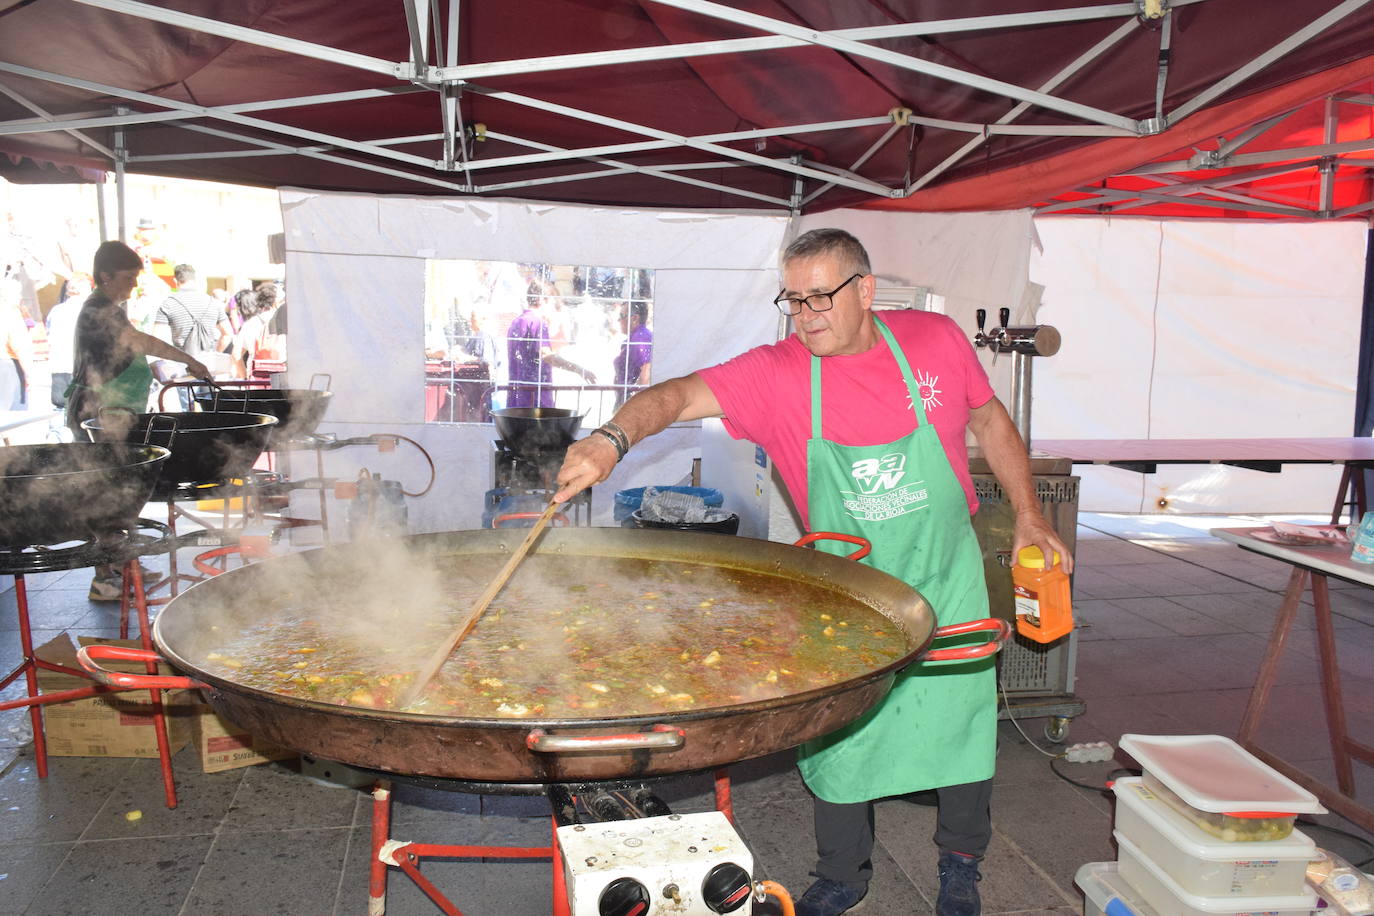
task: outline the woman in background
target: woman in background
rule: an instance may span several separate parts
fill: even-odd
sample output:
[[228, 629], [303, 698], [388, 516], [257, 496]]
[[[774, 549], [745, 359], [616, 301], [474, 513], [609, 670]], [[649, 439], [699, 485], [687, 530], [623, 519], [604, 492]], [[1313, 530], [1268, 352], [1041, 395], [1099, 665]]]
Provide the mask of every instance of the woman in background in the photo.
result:
[[268, 330], [268, 325], [277, 300], [278, 287], [271, 283], [263, 283], [247, 297], [240, 294], [238, 305], [244, 321], [234, 339], [231, 353], [240, 378], [248, 378], [251, 371], [252, 362]]

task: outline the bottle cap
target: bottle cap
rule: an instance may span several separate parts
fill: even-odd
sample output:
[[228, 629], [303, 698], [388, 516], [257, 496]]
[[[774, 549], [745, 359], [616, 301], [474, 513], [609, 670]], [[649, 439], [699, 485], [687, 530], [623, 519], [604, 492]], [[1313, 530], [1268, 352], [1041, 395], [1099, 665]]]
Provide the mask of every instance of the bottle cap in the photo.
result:
[[[1033, 569], [1045, 569], [1045, 563], [1042, 550], [1038, 546], [1032, 545], [1021, 549], [1018, 554], [1017, 565]], [[1054, 564], [1058, 563], [1060, 558], [1058, 553], [1054, 551]]]

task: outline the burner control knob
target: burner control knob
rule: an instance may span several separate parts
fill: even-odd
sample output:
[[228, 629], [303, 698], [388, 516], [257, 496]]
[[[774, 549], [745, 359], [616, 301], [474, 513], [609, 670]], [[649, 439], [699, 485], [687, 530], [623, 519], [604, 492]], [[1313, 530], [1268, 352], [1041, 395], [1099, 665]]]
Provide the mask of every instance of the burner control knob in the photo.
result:
[[716, 913], [728, 913], [737, 910], [748, 900], [752, 889], [750, 876], [746, 870], [734, 863], [724, 863], [714, 867], [703, 880], [702, 889], [702, 900], [710, 910]]
[[649, 912], [650, 898], [647, 888], [636, 880], [626, 877], [611, 882], [602, 892], [598, 901], [598, 910], [601, 916], [641, 916]]

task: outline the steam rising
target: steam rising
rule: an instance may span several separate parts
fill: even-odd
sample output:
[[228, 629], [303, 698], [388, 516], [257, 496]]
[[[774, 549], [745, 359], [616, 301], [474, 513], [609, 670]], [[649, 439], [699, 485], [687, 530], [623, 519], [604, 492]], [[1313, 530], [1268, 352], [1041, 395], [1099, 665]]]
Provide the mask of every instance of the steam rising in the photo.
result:
[[[795, 608], [804, 591], [811, 607], [851, 616], [872, 611], [843, 597], [779, 575], [763, 586], [751, 574], [702, 563], [678, 563], [539, 552], [537, 545], [439, 675], [454, 687], [480, 678], [491, 690], [457, 708], [420, 704], [414, 711], [485, 717], [540, 715], [540, 696], [553, 705], [575, 698], [573, 715], [611, 716], [692, 709], [715, 705], [771, 698], [824, 685], [808, 678], [832, 666], [813, 610], [804, 621]], [[244, 671], [206, 670], [252, 686], [292, 693], [262, 665], [259, 681], [250, 662], [257, 655], [282, 660], [308, 642], [307, 653], [276, 664], [277, 677], [344, 674], [388, 677], [413, 673], [460, 625], [510, 554], [491, 549], [492, 539], [478, 539], [471, 554], [460, 534], [455, 542], [444, 538], [382, 539], [299, 554], [258, 565], [236, 583], [233, 576], [200, 585], [187, 596], [219, 602], [183, 628], [196, 649], [187, 657], [197, 665], [206, 653], [227, 654], [243, 665]], [[349, 697], [350, 685], [319, 696], [354, 705], [388, 705]], [[891, 634], [899, 656], [909, 649], [898, 627], [876, 618]], [[836, 616], [836, 643], [858, 634], [859, 626], [845, 633]], [[819, 661], [820, 669], [797, 658], [796, 649]], [[896, 657], [889, 654], [868, 667], [877, 667]]]
[[167, 453], [161, 449], [112, 443], [106, 444], [73, 443], [0, 447], [0, 547], [50, 546], [78, 540], [91, 540], [132, 525], [150, 495]]

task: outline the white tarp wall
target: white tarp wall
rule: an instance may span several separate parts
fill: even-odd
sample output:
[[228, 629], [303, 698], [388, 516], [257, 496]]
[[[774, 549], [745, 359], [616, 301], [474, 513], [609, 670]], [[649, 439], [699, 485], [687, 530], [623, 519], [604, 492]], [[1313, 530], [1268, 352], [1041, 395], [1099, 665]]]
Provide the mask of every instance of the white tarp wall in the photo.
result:
[[[424, 424], [423, 314], [425, 262], [432, 257], [655, 269], [653, 375], [661, 381], [776, 339], [776, 257], [788, 223], [776, 216], [615, 209], [508, 202], [348, 195], [285, 189], [281, 192], [291, 313], [289, 376], [291, 387], [306, 387], [315, 373], [330, 373], [334, 398], [321, 431], [348, 437], [393, 432], [421, 442], [439, 469], [434, 488], [426, 497], [408, 500], [411, 532], [479, 528], [485, 491], [492, 487], [492, 426]], [[593, 496], [594, 524], [610, 524], [614, 492], [625, 487], [677, 483], [688, 475], [697, 452], [697, 428], [673, 429], [637, 447]], [[413, 491], [424, 485], [429, 469], [416, 450], [403, 443], [395, 453], [380, 454], [370, 447], [348, 447], [325, 453], [326, 476], [351, 479], [364, 467]], [[313, 491], [293, 494], [293, 514], [317, 518], [319, 504]], [[293, 453], [293, 479], [315, 476], [314, 454]], [[331, 506], [331, 525], [342, 525], [342, 506]]]
[[[409, 501], [410, 529], [416, 532], [478, 527], [484, 493], [491, 485], [491, 426], [423, 424], [423, 284], [426, 259], [449, 258], [653, 268], [656, 272], [653, 376], [659, 380], [692, 371], [776, 338], [779, 317], [769, 304], [779, 288], [775, 260], [789, 233], [783, 217], [748, 214], [621, 210], [563, 205], [337, 194], [285, 189], [281, 192], [291, 310], [290, 385], [304, 388], [315, 373], [330, 373], [335, 397], [321, 430], [345, 437], [392, 432], [420, 441], [439, 467], [432, 493]], [[974, 309], [1019, 303], [1025, 286], [1032, 231], [1029, 213], [932, 214], [838, 211], [807, 218], [793, 232], [830, 224], [850, 230], [868, 246], [881, 285], [930, 287], [945, 298], [947, 312], [972, 334]], [[594, 524], [611, 524], [613, 493], [626, 487], [679, 482], [698, 453], [696, 428], [674, 429], [639, 445], [594, 496]], [[396, 453], [379, 454], [368, 446], [325, 452], [325, 476], [351, 480], [363, 467], [414, 490], [424, 484], [429, 469], [415, 451], [403, 442]], [[303, 517], [318, 515], [316, 493], [296, 492], [292, 512]], [[314, 453], [295, 453], [293, 479], [315, 476]], [[1000, 394], [1006, 394], [1010, 362], [1004, 359], [992, 372]], [[792, 535], [784, 507], [781, 528], [769, 536], [789, 540]], [[340, 524], [341, 504], [333, 505], [330, 522]], [[772, 494], [774, 510], [785, 504], [779, 493]]]
[[[1032, 439], [1253, 438], [1349, 437], [1353, 427], [1366, 226], [1349, 222], [1312, 224], [1229, 221], [1050, 217], [1034, 220], [1041, 245], [1031, 259], [1030, 278], [1046, 287], [1036, 322], [1056, 326], [1065, 340], [1058, 356], [1035, 361]], [[1174, 465], [1147, 476], [1117, 468], [1081, 466], [1080, 508], [1086, 511], [1209, 513], [1329, 513], [1340, 475], [1338, 466], [1287, 466], [1280, 475], [1216, 465]]]

